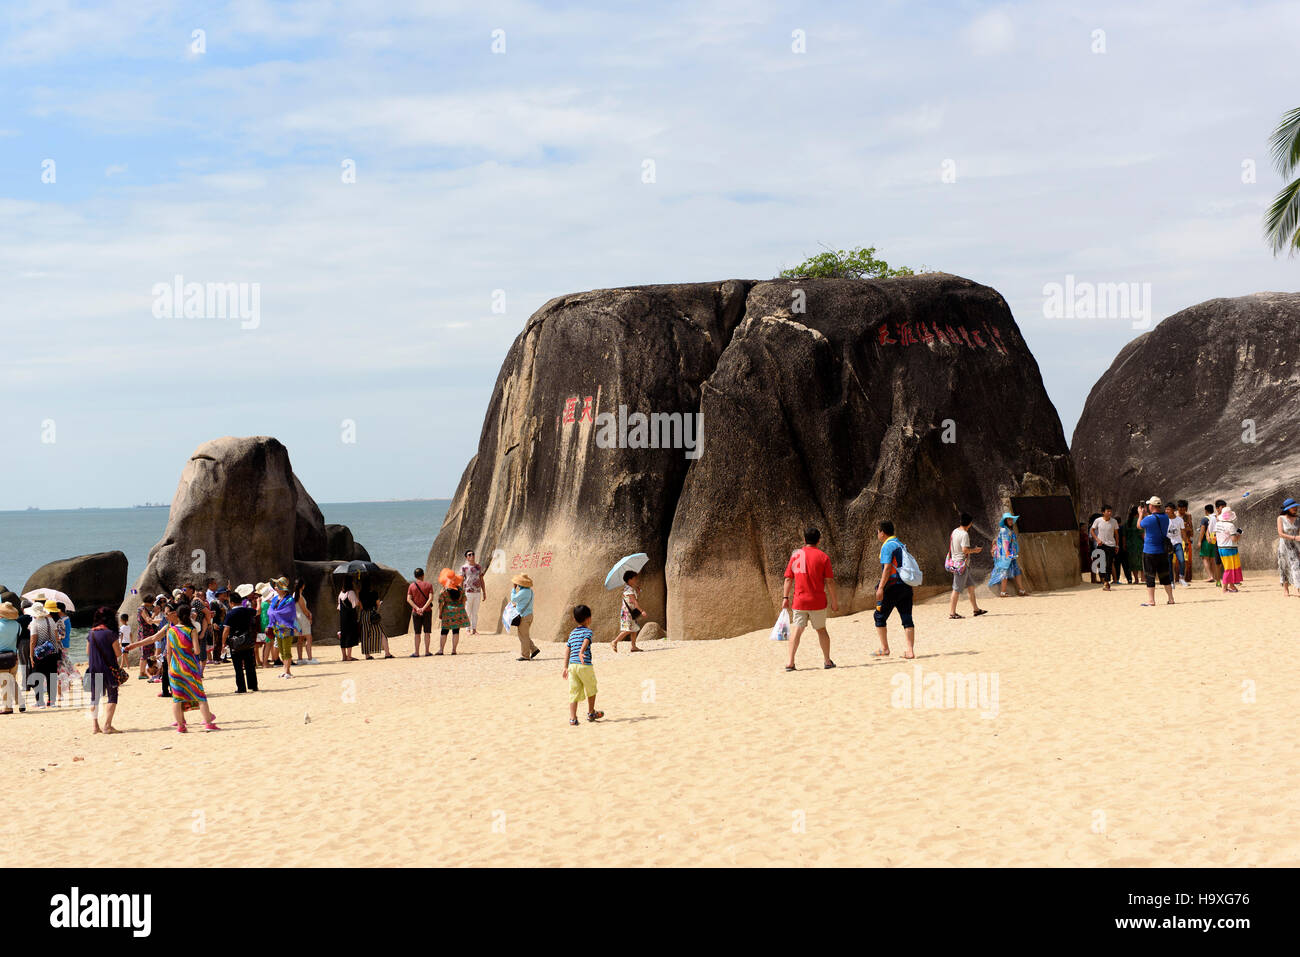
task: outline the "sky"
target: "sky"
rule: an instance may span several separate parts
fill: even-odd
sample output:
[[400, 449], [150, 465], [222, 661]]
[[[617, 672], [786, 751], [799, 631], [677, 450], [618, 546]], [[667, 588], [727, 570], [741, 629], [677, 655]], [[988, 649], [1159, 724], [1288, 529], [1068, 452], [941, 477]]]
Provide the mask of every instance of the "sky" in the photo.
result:
[[[945, 270], [992, 286], [1005, 297], [1035, 356], [1069, 439], [1090, 389], [1142, 319], [1049, 316], [1050, 283], [1132, 283], [1149, 290], [1152, 321], [1209, 298], [1300, 288], [1300, 260], [1274, 257], [1262, 239], [1263, 210], [1283, 183], [1270, 163], [1266, 139], [1285, 111], [1299, 105], [1294, 66], [1300, 4], [1215, 2], [985, 3], [770, 3], [758, 0], [627, 5], [523, 2], [321, 3], [8, 0], [0, 8], [0, 330], [7, 359], [0, 387], [9, 466], [0, 479], [0, 510], [169, 502], [186, 459], [201, 442], [223, 435], [273, 434], [286, 444], [299, 477], [319, 502], [450, 496], [473, 453], [500, 363], [529, 315], [551, 297], [587, 289], [649, 283], [768, 278], [822, 249], [870, 245], [891, 264]], [[246, 316], [168, 314], [165, 292], [179, 275], [183, 284], [242, 284]]]

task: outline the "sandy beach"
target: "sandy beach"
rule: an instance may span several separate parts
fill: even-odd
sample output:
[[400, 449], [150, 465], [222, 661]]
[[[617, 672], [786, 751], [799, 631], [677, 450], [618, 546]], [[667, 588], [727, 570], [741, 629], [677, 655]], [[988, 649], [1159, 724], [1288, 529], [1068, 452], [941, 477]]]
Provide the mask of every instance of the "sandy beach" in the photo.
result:
[[[837, 671], [823, 671], [815, 639], [804, 638], [796, 674], [781, 670], [787, 646], [758, 633], [723, 641], [651, 641], [641, 656], [595, 648], [603, 722], [568, 726], [560, 645], [546, 645], [538, 661], [518, 664], [516, 640], [503, 636], [465, 638], [461, 656], [411, 660], [410, 637], [394, 639], [395, 660], [341, 664], [334, 646], [289, 682], [263, 670], [259, 694], [236, 696], [230, 666], [210, 667], [206, 687], [223, 732], [177, 735], [156, 686], [133, 680], [122, 692], [117, 736], [92, 735], [84, 711], [33, 712], [0, 718], [0, 768], [16, 794], [40, 805], [40, 833], [23, 826], [31, 815], [8, 815], [0, 825], [4, 846], [40, 845], [25, 864], [74, 866], [553, 865], [1292, 865], [1300, 858], [1300, 768], [1294, 734], [1300, 691], [1295, 629], [1300, 600], [1282, 598], [1273, 572], [1248, 572], [1245, 593], [1228, 597], [1206, 583], [1178, 590], [1176, 607], [1139, 608], [1143, 589], [1124, 585], [1107, 594], [1091, 586], [1022, 598], [980, 597], [988, 616], [949, 621], [946, 596], [917, 606], [918, 659], [904, 663], [901, 630], [890, 628], [894, 658], [870, 659], [875, 642], [870, 613], [830, 621]], [[898, 707], [919, 667], [923, 676], [974, 672], [997, 697], [971, 707]]]

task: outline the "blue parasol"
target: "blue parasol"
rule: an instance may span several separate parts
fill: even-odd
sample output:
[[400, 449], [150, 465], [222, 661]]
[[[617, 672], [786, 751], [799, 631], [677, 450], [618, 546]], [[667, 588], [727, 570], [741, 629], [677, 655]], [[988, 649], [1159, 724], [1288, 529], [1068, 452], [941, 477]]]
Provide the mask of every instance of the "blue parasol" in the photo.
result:
[[645, 553], [634, 553], [620, 559], [613, 567], [607, 575], [605, 581], [605, 588], [610, 590], [622, 587], [624, 572], [629, 570], [639, 573], [649, 561], [649, 556]]

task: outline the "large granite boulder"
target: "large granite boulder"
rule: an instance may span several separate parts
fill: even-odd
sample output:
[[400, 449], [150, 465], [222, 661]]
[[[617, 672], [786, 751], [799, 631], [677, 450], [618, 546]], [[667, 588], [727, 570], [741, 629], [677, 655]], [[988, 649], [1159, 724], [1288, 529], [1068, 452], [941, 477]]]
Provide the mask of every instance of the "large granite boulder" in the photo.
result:
[[[339, 620], [337, 610], [338, 580], [331, 574], [340, 561], [298, 561], [294, 563], [295, 576], [305, 582], [304, 593], [312, 614], [312, 642], [327, 645], [336, 645], [338, 641]], [[409, 581], [399, 572], [390, 566], [379, 565], [385, 574], [385, 581], [380, 590], [382, 627], [390, 639], [406, 634], [410, 624], [410, 608], [405, 599]]]
[[[710, 374], [741, 315], [747, 284], [737, 281], [599, 290], [552, 299], [531, 317], [505, 357], [488, 409], [478, 452], [466, 470], [426, 563], [431, 578], [444, 566], [459, 568], [465, 549], [473, 548], [488, 571], [480, 631], [498, 628], [513, 574], [526, 573], [535, 581], [535, 638], [541, 640], [565, 638], [572, 626], [570, 608], [581, 602], [593, 608], [596, 638], [611, 640], [619, 609], [619, 592], [603, 589], [603, 577], [615, 561], [630, 552], [645, 551], [651, 559], [641, 582], [641, 602], [651, 619], [663, 620], [666, 597], [664, 575], [668, 532], [678, 492], [692, 461], [684, 448], [635, 447], [652, 438], [636, 428], [642, 414], [677, 415], [683, 444], [689, 427], [692, 440], [701, 384]], [[616, 418], [599, 434], [595, 417], [603, 413]]]
[[889, 518], [924, 570], [926, 590], [951, 588], [942, 566], [950, 534], [962, 509], [976, 517], [975, 530], [988, 538], [1012, 495], [1071, 494], [1074, 477], [1061, 426], [1037, 367], [1001, 295], [989, 288], [945, 273], [879, 282], [845, 280], [761, 282], [749, 291], [745, 315], [703, 390], [706, 454], [692, 465], [678, 500], [669, 541], [667, 631], [675, 637], [727, 636], [770, 626], [778, 610], [784, 570], [807, 525], [818, 527], [835, 572], [842, 615], [872, 607], [879, 576], [877, 522]]
[[122, 610], [132, 614], [139, 600], [134, 592], [165, 593], [189, 580], [199, 584], [208, 576], [233, 583], [262, 581], [292, 571], [296, 556], [308, 560], [326, 560], [327, 541], [321, 512], [293, 473], [288, 453], [281, 442], [269, 437], [224, 437], [204, 443], [191, 455], [182, 472], [163, 537], [150, 551], [148, 560]]
[[47, 563], [34, 572], [23, 587], [23, 595], [40, 588], [55, 589], [68, 595], [78, 608], [71, 616], [73, 625], [77, 627], [89, 627], [95, 609], [104, 606], [114, 609], [123, 601], [127, 588], [128, 560], [123, 552], [115, 550], [79, 556]]
[[617, 628], [618, 592], [603, 589], [604, 573], [623, 554], [642, 550], [651, 556], [641, 584], [641, 604], [675, 638], [725, 637], [768, 625], [776, 613], [785, 563], [809, 522], [822, 527], [843, 592], [844, 613], [874, 603], [876, 519], [892, 516], [933, 582], [942, 582], [947, 536], [962, 508], [977, 515], [976, 529], [988, 535], [1012, 494], [1072, 494], [1074, 477], [1059, 420], [1006, 304], [995, 291], [955, 276], [933, 274], [878, 283], [849, 280], [737, 281], [604, 290], [554, 299], [532, 316], [504, 360], [476, 454], [466, 469], [426, 567], [458, 566], [467, 547], [489, 562], [484, 628], [498, 622], [514, 573], [527, 573], [536, 583], [536, 637], [560, 639], [572, 628], [568, 612], [579, 601], [594, 608], [596, 637], [607, 641]]
[[341, 524], [326, 524], [324, 527], [327, 540], [326, 555], [329, 559], [338, 562], [343, 562], [356, 560], [369, 561], [370, 557], [368, 552], [361, 544], [356, 542], [349, 527]]
[[1072, 439], [1072, 452], [1079, 475], [1081, 515], [1112, 503], [1122, 519], [1131, 506], [1156, 494], [1164, 500], [1185, 498], [1198, 522], [1204, 505], [1222, 497], [1232, 505], [1244, 530], [1241, 542], [1242, 562], [1249, 567], [1273, 567], [1276, 562], [1276, 519], [1282, 499], [1300, 496], [1300, 441], [1296, 411], [1300, 406], [1300, 293], [1263, 292], [1240, 297], [1208, 300], [1173, 315], [1126, 345], [1090, 392]]

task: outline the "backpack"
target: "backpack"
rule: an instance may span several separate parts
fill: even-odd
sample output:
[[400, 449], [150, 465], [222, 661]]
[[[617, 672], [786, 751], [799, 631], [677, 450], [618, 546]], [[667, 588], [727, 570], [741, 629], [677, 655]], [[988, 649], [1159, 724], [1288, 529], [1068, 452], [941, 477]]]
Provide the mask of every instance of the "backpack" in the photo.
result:
[[922, 572], [916, 560], [900, 540], [899, 547], [902, 554], [902, 561], [897, 570], [901, 581], [910, 586], [919, 586], [922, 582]]

